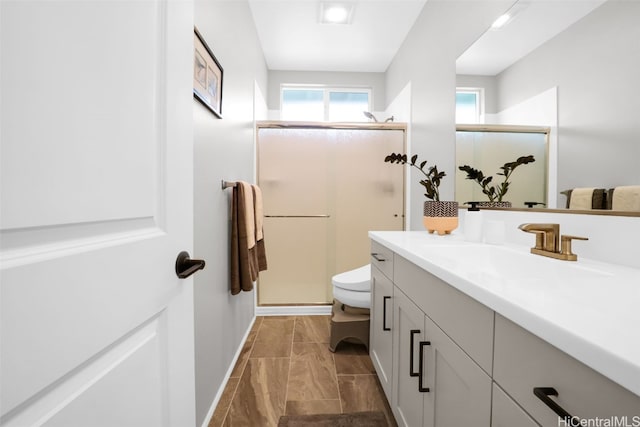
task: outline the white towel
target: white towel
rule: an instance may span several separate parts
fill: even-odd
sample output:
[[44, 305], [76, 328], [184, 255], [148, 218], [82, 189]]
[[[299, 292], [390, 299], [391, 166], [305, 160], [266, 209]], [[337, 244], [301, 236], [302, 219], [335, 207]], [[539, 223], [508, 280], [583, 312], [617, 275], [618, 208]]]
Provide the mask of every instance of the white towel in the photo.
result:
[[244, 204], [245, 210], [244, 214], [246, 231], [247, 235], [247, 245], [248, 249], [252, 249], [255, 246], [256, 242], [255, 219], [254, 202], [252, 185], [246, 182], [240, 181], [236, 184], [242, 186], [244, 195], [245, 202]]
[[624, 186], [616, 187], [613, 192], [612, 203], [612, 210], [625, 211], [640, 211], [640, 185], [636, 185], [634, 186]]
[[591, 210], [593, 205], [593, 193], [596, 188], [574, 188], [571, 193], [570, 200], [569, 209], [587, 210]]

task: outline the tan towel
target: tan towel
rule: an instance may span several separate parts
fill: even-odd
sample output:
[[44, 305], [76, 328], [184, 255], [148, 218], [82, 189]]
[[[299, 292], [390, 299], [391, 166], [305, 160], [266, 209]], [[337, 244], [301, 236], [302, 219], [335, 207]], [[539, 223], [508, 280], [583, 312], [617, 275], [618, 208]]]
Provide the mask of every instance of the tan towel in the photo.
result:
[[640, 185], [636, 185], [634, 186], [624, 186], [616, 187], [613, 192], [612, 203], [612, 210], [625, 211], [640, 211]]
[[254, 201], [255, 223], [256, 241], [263, 240], [263, 227], [264, 215], [262, 194], [261, 190], [257, 185], [252, 185]]
[[[255, 218], [253, 214], [253, 191], [251, 185], [243, 185], [239, 182], [233, 189], [232, 202], [232, 217], [230, 271], [230, 290], [233, 295], [237, 294], [241, 291], [251, 291], [253, 288], [253, 282], [258, 279], [259, 264], [255, 239]], [[250, 216], [251, 226], [246, 224], [248, 218], [247, 211], [251, 211], [252, 215]], [[250, 247], [250, 241], [254, 242]]]
[[593, 206], [593, 193], [596, 188], [576, 188], [572, 190], [569, 206], [569, 209], [587, 210], [591, 210]]
[[254, 247], [256, 243], [255, 214], [254, 203], [253, 186], [250, 184], [245, 182], [239, 181], [236, 186], [241, 186], [245, 200], [244, 205], [244, 211], [246, 231], [248, 250]]
[[256, 244], [256, 248], [257, 265], [258, 271], [262, 271], [267, 270], [267, 262], [263, 228], [264, 224], [264, 220], [262, 196], [262, 192], [258, 186], [253, 185], [252, 187], [253, 191], [255, 216]]

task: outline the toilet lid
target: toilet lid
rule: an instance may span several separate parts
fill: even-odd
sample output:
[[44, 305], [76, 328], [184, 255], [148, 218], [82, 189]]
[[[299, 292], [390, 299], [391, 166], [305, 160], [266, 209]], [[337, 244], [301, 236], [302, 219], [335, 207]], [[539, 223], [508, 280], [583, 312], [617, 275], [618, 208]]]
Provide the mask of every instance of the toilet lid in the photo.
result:
[[338, 274], [332, 277], [332, 284], [336, 287], [348, 290], [363, 292], [368, 292], [371, 290], [371, 286], [370, 282], [371, 274], [370, 264], [365, 265], [365, 266], [352, 270]]

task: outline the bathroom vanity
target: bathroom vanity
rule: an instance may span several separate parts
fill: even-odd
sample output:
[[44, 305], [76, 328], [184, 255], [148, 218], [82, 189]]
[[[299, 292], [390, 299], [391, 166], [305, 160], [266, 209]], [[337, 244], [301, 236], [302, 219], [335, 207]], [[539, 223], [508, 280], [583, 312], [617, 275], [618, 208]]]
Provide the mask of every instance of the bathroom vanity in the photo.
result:
[[[587, 260], [572, 262], [555, 260], [530, 254], [527, 247], [495, 246], [466, 242], [459, 236], [436, 236], [421, 232], [371, 232], [372, 297], [370, 355], [399, 426], [476, 426], [513, 427], [575, 425], [640, 425], [640, 270]], [[578, 424], [596, 419], [620, 420], [624, 424]], [[558, 418], [575, 417], [562, 423]]]

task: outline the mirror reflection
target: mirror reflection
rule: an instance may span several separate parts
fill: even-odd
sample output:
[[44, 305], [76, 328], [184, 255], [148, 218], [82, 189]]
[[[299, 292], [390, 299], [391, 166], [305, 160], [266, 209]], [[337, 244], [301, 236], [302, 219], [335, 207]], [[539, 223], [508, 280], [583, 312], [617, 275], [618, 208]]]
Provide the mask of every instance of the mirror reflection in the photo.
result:
[[[512, 8], [502, 27], [490, 29], [457, 60], [458, 107], [462, 105], [461, 98], [466, 96], [468, 105], [475, 105], [475, 110], [458, 111], [458, 121], [492, 124], [527, 125], [548, 127], [546, 193], [547, 207], [593, 209], [598, 206], [613, 210], [640, 211], [640, 169], [637, 164], [640, 157], [640, 121], [636, 118], [640, 107], [640, 90], [636, 81], [640, 71], [640, 26], [636, 23], [640, 14], [640, 0], [553, 1], [520, 0]], [[513, 186], [518, 182], [519, 169], [514, 175]], [[598, 199], [602, 196], [603, 200], [587, 203], [589, 197]], [[457, 173], [456, 185], [465, 175]], [[616, 187], [619, 201], [613, 205]], [[465, 160], [461, 157], [455, 161], [461, 166]]]
[[456, 161], [459, 167], [456, 173], [455, 187], [456, 201], [462, 204], [472, 201], [496, 203], [498, 207], [544, 207], [547, 203], [547, 143], [549, 129], [529, 126], [477, 125], [458, 125], [456, 131]]

